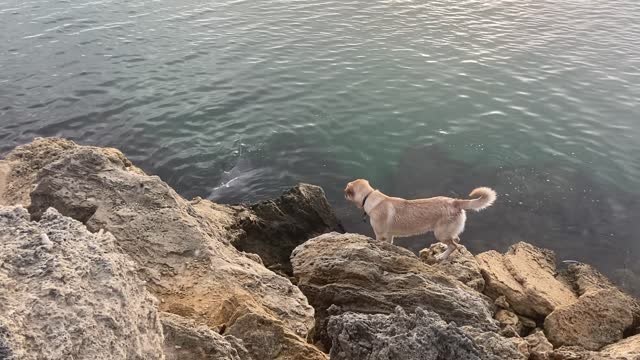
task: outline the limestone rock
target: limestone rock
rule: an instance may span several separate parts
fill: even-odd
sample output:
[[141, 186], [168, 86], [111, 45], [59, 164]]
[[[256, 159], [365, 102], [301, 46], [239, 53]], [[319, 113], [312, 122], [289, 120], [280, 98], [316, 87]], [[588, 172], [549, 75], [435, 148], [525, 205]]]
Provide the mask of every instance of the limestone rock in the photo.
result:
[[614, 288], [590, 291], [581, 296], [577, 302], [558, 307], [545, 319], [544, 324], [545, 332], [549, 340], [554, 346], [571, 345], [580, 346], [588, 350], [597, 350], [604, 346], [622, 339], [624, 332], [632, 327], [634, 321], [632, 309], [633, 303], [630, 298]]
[[481, 294], [473, 290], [439, 270], [425, 264], [410, 251], [384, 242], [377, 241], [361, 235], [330, 233], [312, 239], [297, 247], [292, 254], [292, 262], [294, 274], [298, 280], [298, 284], [316, 310], [316, 339], [321, 340], [328, 349], [330, 342], [325, 330], [329, 307], [335, 305], [346, 311], [373, 313], [392, 313], [397, 305], [411, 312], [417, 307], [436, 312], [447, 321], [454, 321], [459, 325], [472, 325], [482, 329], [497, 330], [497, 324], [492, 318], [492, 310], [488, 300]]
[[629, 337], [618, 342], [605, 347], [601, 350], [601, 354], [607, 356], [617, 358], [621, 358], [629, 360], [635, 360], [640, 359], [640, 334], [633, 336]]
[[540, 330], [537, 330], [525, 337], [525, 339], [529, 346], [530, 360], [548, 360], [553, 350], [553, 347], [544, 334], [544, 332]]
[[503, 329], [508, 327], [513, 329], [516, 334], [522, 334], [524, 330], [524, 326], [516, 314], [508, 310], [500, 309], [495, 313], [494, 317], [499, 323]]
[[315, 185], [301, 184], [283, 193], [278, 199], [264, 201], [245, 207], [234, 207], [239, 210], [236, 216], [239, 234], [232, 239], [232, 244], [241, 251], [258, 254], [266, 266], [273, 269], [282, 271], [287, 274], [292, 274], [291, 266], [289, 258], [294, 248], [311, 237], [334, 231], [345, 232], [328, 202], [322, 189]]
[[253, 313], [242, 316], [233, 323], [224, 333], [243, 339], [248, 350], [254, 359], [302, 360], [328, 360], [327, 355], [311, 345], [300, 341], [298, 337], [285, 327], [279, 320]]
[[[475, 339], [453, 323], [446, 324], [436, 313], [418, 308], [408, 315], [401, 307], [397, 307], [392, 314], [363, 314], [347, 312], [330, 318], [328, 325], [328, 333], [332, 341], [331, 360], [357, 360], [361, 359], [374, 360], [396, 360], [477, 359], [527, 359], [507, 339], [501, 338], [494, 333], [478, 331], [475, 335]], [[477, 341], [484, 342], [480, 346]]]
[[446, 250], [446, 245], [440, 243], [436, 243], [427, 248], [420, 251], [420, 258], [426, 263], [431, 265], [458, 280], [464, 283], [468, 286], [480, 292], [484, 291], [485, 281], [482, 275], [477, 261], [473, 255], [463, 245], [459, 245], [457, 251], [451, 256], [443, 262], [439, 262], [435, 261], [435, 257]]
[[516, 313], [530, 317], [537, 318], [546, 316], [558, 306], [572, 303], [576, 301], [576, 296], [568, 285], [556, 279], [554, 255], [551, 251], [537, 248], [529, 244], [523, 242], [514, 245], [503, 255], [493, 251], [484, 252], [476, 256], [485, 280], [485, 294], [495, 299], [503, 294]]
[[82, 224], [51, 209], [43, 213], [39, 222], [31, 222], [27, 210], [21, 207], [0, 207], [0, 305], [0, 359], [13, 359], [163, 359], [161, 325], [156, 311], [157, 301], [136, 277], [134, 263], [126, 256], [117, 252], [115, 240], [111, 234], [102, 232], [93, 235]]
[[71, 141], [47, 138], [16, 148], [0, 164], [10, 167], [8, 179], [1, 185], [2, 201], [23, 201], [30, 196], [29, 209], [34, 218], [41, 216], [47, 208], [51, 207], [86, 224], [89, 231], [107, 230], [115, 236], [119, 248], [136, 262], [138, 275], [146, 282], [147, 288], [161, 300], [160, 310], [193, 319], [212, 328], [229, 327], [243, 315], [258, 314], [289, 330], [295, 340], [304, 346], [308, 334], [314, 325], [314, 312], [301, 292], [289, 280], [270, 271], [253, 257], [240, 252], [229, 244], [239, 233], [235, 216], [237, 209], [212, 203], [206, 200], [186, 201], [156, 176], [148, 176], [136, 167], [118, 150], [76, 145]]
[[182, 359], [199, 360], [252, 360], [242, 341], [232, 336], [223, 336], [203, 325], [197, 326], [193, 320], [169, 313], [160, 313], [164, 334], [164, 352], [166, 360], [178, 360]]

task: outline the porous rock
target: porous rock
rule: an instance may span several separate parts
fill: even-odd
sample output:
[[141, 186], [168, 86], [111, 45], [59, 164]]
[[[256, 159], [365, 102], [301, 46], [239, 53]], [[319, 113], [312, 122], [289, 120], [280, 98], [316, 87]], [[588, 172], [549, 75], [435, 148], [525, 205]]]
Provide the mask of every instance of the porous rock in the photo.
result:
[[292, 335], [291, 341], [307, 344], [305, 340], [314, 323], [313, 310], [302, 293], [287, 279], [265, 268], [255, 257], [242, 253], [229, 244], [239, 233], [235, 215], [237, 210], [205, 200], [186, 201], [156, 176], [149, 176], [134, 166], [119, 150], [77, 145], [70, 141], [53, 138], [40, 138], [14, 149], [0, 164], [5, 174], [0, 185], [0, 200], [6, 203], [21, 202], [28, 206], [32, 217], [38, 219], [49, 206], [86, 224], [89, 231], [96, 232], [102, 229], [111, 232], [116, 238], [118, 247], [135, 261], [138, 275], [146, 282], [148, 289], [160, 299], [160, 310], [190, 318], [213, 329], [230, 326], [243, 315], [255, 314], [272, 319]]
[[413, 360], [462, 359], [474, 360], [485, 359], [526, 359], [525, 355], [519, 352], [515, 344], [491, 332], [485, 332], [474, 329], [471, 334], [453, 324], [443, 321], [438, 314], [418, 308], [411, 313], [407, 313], [399, 306], [391, 314], [365, 314], [348, 312], [331, 317], [328, 323], [328, 334], [332, 341], [331, 360], [358, 360], [362, 359], [373, 360]]
[[468, 251], [464, 245], [458, 245], [457, 251], [455, 252], [444, 261], [438, 262], [435, 257], [446, 250], [446, 245], [439, 243], [435, 243], [429, 247], [420, 251], [420, 258], [426, 263], [431, 265], [465, 284], [471, 288], [480, 292], [484, 291], [485, 281], [482, 275], [477, 261], [473, 255]]
[[166, 360], [178, 360], [182, 359], [199, 360], [253, 360], [246, 348], [242, 340], [229, 335], [224, 336], [204, 325], [198, 325], [191, 319], [184, 318], [174, 314], [163, 312], [160, 317], [164, 333], [164, 354]]
[[333, 304], [345, 311], [372, 313], [392, 313], [397, 305], [410, 312], [418, 307], [435, 312], [446, 321], [454, 321], [459, 325], [472, 325], [482, 329], [498, 330], [497, 324], [492, 318], [492, 307], [486, 297], [437, 269], [426, 264], [408, 250], [361, 235], [330, 233], [312, 239], [297, 247], [292, 254], [292, 262], [294, 274], [298, 280], [298, 284], [316, 310], [316, 338], [329, 348], [330, 342], [325, 330], [329, 309]]
[[117, 251], [114, 237], [107, 232], [91, 233], [80, 222], [61, 215], [52, 208], [43, 213], [39, 222], [31, 222], [27, 210], [22, 207], [0, 207], [0, 305], [0, 358], [5, 359], [163, 359], [163, 334], [156, 310], [157, 301], [136, 277], [133, 261]]

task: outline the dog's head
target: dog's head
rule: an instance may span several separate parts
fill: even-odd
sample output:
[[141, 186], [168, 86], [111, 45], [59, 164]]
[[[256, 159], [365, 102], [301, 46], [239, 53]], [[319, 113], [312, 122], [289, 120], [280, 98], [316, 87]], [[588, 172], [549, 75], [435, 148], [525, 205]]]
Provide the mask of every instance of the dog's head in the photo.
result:
[[344, 190], [344, 195], [346, 199], [354, 203], [358, 208], [362, 207], [362, 203], [366, 195], [370, 193], [374, 190], [370, 185], [368, 181], [364, 179], [358, 179], [348, 183]]

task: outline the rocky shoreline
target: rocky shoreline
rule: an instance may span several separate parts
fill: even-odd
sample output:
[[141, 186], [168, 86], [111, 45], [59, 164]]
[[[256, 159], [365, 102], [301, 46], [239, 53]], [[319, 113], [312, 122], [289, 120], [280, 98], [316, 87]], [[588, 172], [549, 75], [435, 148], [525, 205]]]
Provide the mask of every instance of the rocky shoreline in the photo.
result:
[[576, 263], [558, 270], [553, 252], [517, 242], [504, 255], [491, 250], [474, 256], [463, 248], [444, 263], [435, 263], [432, 258], [442, 250], [438, 244], [422, 251], [419, 257], [406, 249], [354, 234], [346, 234], [319, 187], [301, 184], [283, 194], [280, 198], [251, 205], [220, 205], [204, 199], [185, 200], [158, 177], [145, 174], [116, 149], [81, 146], [65, 139], [41, 138], [13, 150], [0, 163], [0, 359], [322, 359], [640, 359], [640, 302], [621, 291], [589, 265]]

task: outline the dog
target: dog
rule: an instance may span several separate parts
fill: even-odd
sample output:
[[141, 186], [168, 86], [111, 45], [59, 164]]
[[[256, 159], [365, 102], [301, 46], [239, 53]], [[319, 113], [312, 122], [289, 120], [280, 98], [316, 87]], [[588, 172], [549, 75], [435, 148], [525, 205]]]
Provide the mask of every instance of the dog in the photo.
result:
[[441, 254], [437, 256], [436, 260], [441, 261], [448, 258], [451, 253], [456, 249], [460, 240], [459, 235], [463, 232], [466, 220], [466, 210], [480, 211], [490, 206], [495, 202], [497, 195], [495, 191], [487, 187], [480, 187], [473, 190], [469, 195], [473, 199], [457, 199], [441, 196], [429, 198], [411, 200], [395, 197], [390, 197], [375, 189], [364, 179], [358, 179], [348, 183], [344, 191], [345, 198], [363, 210], [369, 216], [371, 225], [376, 235], [376, 239], [393, 243], [394, 237], [404, 237], [418, 235], [433, 231], [437, 240], [447, 245], [447, 249]]

